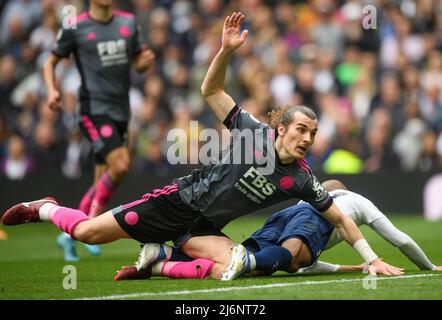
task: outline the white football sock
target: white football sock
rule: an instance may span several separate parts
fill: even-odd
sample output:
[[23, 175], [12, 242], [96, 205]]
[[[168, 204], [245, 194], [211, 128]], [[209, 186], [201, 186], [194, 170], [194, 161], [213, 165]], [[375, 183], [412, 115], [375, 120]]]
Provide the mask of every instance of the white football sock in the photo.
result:
[[162, 276], [161, 271], [165, 262], [163, 260], [152, 265], [152, 271], [151, 276]]
[[39, 214], [40, 220], [45, 221], [50, 221], [49, 216], [49, 214], [50, 210], [57, 206], [57, 205], [51, 202], [47, 202], [41, 206], [39, 210]]
[[256, 261], [255, 257], [253, 253], [249, 253], [250, 264], [251, 270], [252, 271], [254, 271], [256, 267]]

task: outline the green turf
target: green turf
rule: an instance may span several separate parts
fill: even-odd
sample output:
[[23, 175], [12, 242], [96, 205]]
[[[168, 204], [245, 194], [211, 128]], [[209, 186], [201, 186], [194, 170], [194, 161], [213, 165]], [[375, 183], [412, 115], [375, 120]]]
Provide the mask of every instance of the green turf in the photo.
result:
[[[42, 223], [7, 228], [9, 240], [0, 242], [0, 299], [66, 299], [116, 296], [116, 298], [143, 299], [314, 299], [442, 299], [442, 273], [428, 272], [421, 272], [398, 250], [387, 243], [366, 227], [362, 229], [375, 251], [388, 262], [407, 269], [407, 276], [423, 275], [425, 277], [379, 280], [375, 290], [364, 289], [361, 280], [365, 275], [361, 273], [318, 275], [289, 275], [281, 272], [272, 277], [254, 278], [247, 277], [227, 283], [213, 280], [175, 280], [156, 278], [150, 280], [118, 282], [112, 280], [116, 270], [123, 265], [130, 264], [136, 259], [139, 247], [135, 241], [122, 240], [112, 244], [102, 246], [103, 254], [98, 258], [90, 256], [79, 244], [78, 249], [82, 261], [74, 263], [65, 263], [61, 257], [61, 253], [54, 243], [58, 230], [49, 223]], [[434, 263], [442, 265], [441, 247], [442, 241], [442, 222], [430, 223], [417, 216], [393, 216], [392, 221], [401, 229], [410, 235], [418, 242]], [[235, 241], [240, 242], [264, 222], [262, 217], [247, 217], [231, 223], [225, 230]], [[360, 260], [357, 255], [347, 244], [343, 243], [320, 256], [322, 260], [346, 264], [359, 264]], [[65, 265], [75, 265], [77, 272], [77, 290], [64, 290], [63, 285], [63, 278], [68, 275], [62, 272]], [[191, 291], [180, 295], [184, 290]], [[222, 292], [220, 288], [229, 288]]]

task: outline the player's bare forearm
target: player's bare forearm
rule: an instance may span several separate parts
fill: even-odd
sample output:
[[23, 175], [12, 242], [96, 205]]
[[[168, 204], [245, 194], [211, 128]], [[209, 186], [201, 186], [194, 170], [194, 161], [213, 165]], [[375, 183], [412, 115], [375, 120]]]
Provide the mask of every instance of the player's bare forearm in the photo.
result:
[[55, 84], [55, 68], [58, 63], [61, 59], [53, 54], [51, 54], [48, 58], [44, 64], [43, 69], [43, 76], [46, 88], [48, 91], [56, 89]]
[[233, 49], [229, 49], [221, 48], [216, 55], [209, 67], [206, 75], [203, 81], [201, 88], [202, 93], [204, 97], [207, 97], [214, 94], [219, 91], [224, 91], [224, 86], [227, 69], [228, 64], [231, 56], [233, 52]]
[[346, 272], [363, 271], [365, 264], [357, 265], [344, 265], [334, 264], [322, 261], [317, 261], [317, 262], [313, 264], [314, 265], [308, 267], [302, 268], [297, 272], [302, 273], [327, 273]]
[[336, 227], [339, 234], [344, 240], [352, 246], [354, 246], [356, 242], [364, 238], [363, 234], [361, 232], [353, 220], [344, 215], [342, 215], [342, 219]]
[[202, 94], [209, 105], [212, 109], [219, 120], [223, 122], [229, 113], [235, 105], [233, 98], [224, 92], [224, 86], [228, 63], [232, 54], [233, 50], [221, 48], [210, 65], [201, 87]]
[[337, 271], [338, 272], [362, 272], [364, 269], [364, 265], [366, 264], [363, 264], [359, 265], [340, 265]]
[[248, 34], [247, 29], [241, 32], [240, 27], [244, 20], [244, 14], [234, 12], [233, 14], [225, 19], [223, 27], [222, 42], [221, 48], [210, 65], [201, 87], [202, 94], [205, 98], [207, 102], [213, 110], [220, 121], [224, 121], [227, 116], [234, 106], [235, 104], [233, 100], [224, 90], [224, 86], [228, 63], [234, 50], [241, 46], [245, 41]]
[[48, 58], [44, 65], [43, 70], [43, 76], [45, 83], [47, 91], [47, 104], [51, 110], [58, 111], [60, 108], [60, 93], [56, 87], [55, 70], [56, 66], [61, 59], [52, 53]]
[[354, 222], [348, 217], [341, 212], [337, 206], [333, 203], [328, 210], [322, 213], [322, 216], [334, 225], [338, 233], [341, 237], [343, 239], [347, 242], [352, 246], [359, 240], [364, 238], [362, 234]]

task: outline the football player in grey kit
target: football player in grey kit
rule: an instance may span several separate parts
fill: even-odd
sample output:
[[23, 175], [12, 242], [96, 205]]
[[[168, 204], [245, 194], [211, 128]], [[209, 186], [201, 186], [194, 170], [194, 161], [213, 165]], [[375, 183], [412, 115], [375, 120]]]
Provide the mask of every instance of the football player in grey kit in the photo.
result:
[[[242, 139], [234, 139], [229, 152], [216, 163], [207, 164], [184, 177], [174, 179], [171, 185], [159, 189], [155, 189], [138, 200], [118, 207], [95, 218], [90, 218], [81, 211], [60, 206], [54, 198], [46, 198], [31, 202], [20, 203], [7, 210], [3, 217], [3, 224], [10, 225], [48, 220], [77, 240], [91, 244], [109, 243], [122, 238], [131, 238], [143, 243], [173, 241], [191, 258], [206, 258], [215, 262], [211, 269], [220, 279], [230, 261], [230, 251], [234, 244], [220, 231], [226, 224], [239, 217], [271, 205], [293, 198], [303, 199], [320, 212], [322, 216], [333, 224], [340, 236], [358, 252], [366, 263], [371, 265], [380, 274], [399, 275], [401, 270], [384, 262], [374, 253], [353, 221], [342, 213], [333, 202], [332, 198], [314, 176], [303, 158], [313, 142], [317, 129], [317, 119], [313, 111], [307, 107], [297, 106], [280, 109], [270, 115], [270, 126], [260, 123], [244, 110], [237, 106], [233, 99], [223, 90], [227, 65], [232, 54], [247, 38], [247, 30], [241, 32], [240, 27], [245, 17], [240, 13], [233, 13], [224, 22], [221, 48], [211, 64], [202, 85], [202, 92], [208, 103], [219, 119], [230, 129], [259, 131], [264, 139], [263, 143], [254, 143], [255, 152], [252, 161], [231, 162], [231, 157], [235, 150], [245, 157]], [[270, 166], [259, 159], [265, 154]]]
[[[72, 53], [82, 80], [79, 92], [79, 104], [77, 112], [80, 128], [93, 145], [95, 164], [94, 182], [80, 201], [79, 209], [93, 217], [102, 213], [106, 205], [111, 198], [117, 186], [129, 169], [130, 163], [129, 152], [126, 145], [127, 127], [130, 114], [129, 100], [130, 72], [132, 65], [139, 72], [145, 72], [154, 61], [154, 54], [143, 46], [134, 16], [129, 13], [113, 9], [112, 0], [89, 0], [90, 9], [73, 19], [74, 24], [63, 26], [59, 31], [55, 48], [44, 65], [44, 77], [47, 89], [47, 103], [52, 110], [60, 110], [60, 94], [55, 84], [55, 66], [64, 58], [69, 58]], [[66, 261], [78, 261], [73, 240], [65, 232], [56, 239], [58, 244], [64, 251]], [[100, 253], [99, 247], [86, 245], [86, 249], [96, 256]]]

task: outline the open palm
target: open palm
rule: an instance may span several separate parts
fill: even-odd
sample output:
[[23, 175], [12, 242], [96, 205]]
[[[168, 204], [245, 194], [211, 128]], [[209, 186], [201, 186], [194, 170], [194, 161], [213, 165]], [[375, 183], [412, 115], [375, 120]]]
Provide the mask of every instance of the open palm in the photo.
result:
[[227, 17], [224, 23], [223, 30], [222, 40], [222, 44], [224, 48], [233, 49], [233, 50], [237, 48], [243, 44], [246, 39], [248, 34], [248, 30], [244, 30], [241, 34], [240, 27], [244, 20], [244, 16], [241, 12], [237, 13], [235, 11], [232, 15]]
[[375, 275], [377, 274], [386, 275], [393, 275], [397, 276], [403, 274], [404, 269], [396, 267], [382, 261], [382, 259], [377, 259], [368, 267], [369, 274]]

